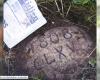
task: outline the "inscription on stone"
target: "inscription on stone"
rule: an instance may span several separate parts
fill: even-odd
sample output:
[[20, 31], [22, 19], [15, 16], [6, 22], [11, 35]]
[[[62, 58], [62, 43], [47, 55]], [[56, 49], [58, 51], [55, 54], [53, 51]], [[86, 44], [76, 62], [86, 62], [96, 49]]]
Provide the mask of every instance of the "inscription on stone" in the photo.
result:
[[[69, 72], [72, 76], [73, 75], [77, 69], [76, 70], [77, 65], [76, 67], [77, 64], [85, 59], [86, 58], [83, 58], [88, 56], [85, 54], [92, 52], [90, 51], [92, 48], [93, 42], [90, 38], [88, 34], [87, 34], [79, 28], [74, 26], [70, 27], [59, 27], [51, 29], [45, 32], [43, 36], [35, 37], [34, 37], [32, 41], [30, 41], [26, 47], [25, 45], [25, 50], [24, 52], [33, 54], [32, 58], [28, 58], [28, 60], [26, 60], [26, 63], [29, 62], [31, 63], [25, 64], [25, 67], [30, 70], [31, 68], [33, 72], [35, 70], [36, 70], [35, 73], [33, 73], [33, 76], [36, 76], [39, 71], [43, 71], [43, 72], [50, 80], [64, 80], [62, 79], [66, 73], [66, 75], [69, 75]], [[63, 76], [58, 76], [58, 75], [62, 75]], [[55, 74], [55, 77], [54, 76], [53, 74]], [[30, 71], [29, 74], [31, 74]], [[38, 40], [33, 40], [36, 39]], [[83, 35], [85, 36], [82, 36]], [[35, 42], [32, 42], [33, 41]], [[88, 45], [90, 46], [87, 46]], [[56, 79], [55, 78], [56, 77]]]

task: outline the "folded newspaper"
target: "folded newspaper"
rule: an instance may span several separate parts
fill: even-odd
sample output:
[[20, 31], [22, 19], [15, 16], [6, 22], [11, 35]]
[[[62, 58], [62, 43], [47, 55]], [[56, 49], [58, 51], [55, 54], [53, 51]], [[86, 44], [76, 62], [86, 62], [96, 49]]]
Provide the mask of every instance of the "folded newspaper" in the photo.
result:
[[35, 31], [39, 28], [45, 24], [46, 24], [47, 21], [46, 20], [43, 16], [39, 9], [38, 8], [37, 4], [36, 4], [35, 0], [7, 0], [4, 4], [4, 41], [9, 48], [11, 48], [18, 44], [20, 42]]

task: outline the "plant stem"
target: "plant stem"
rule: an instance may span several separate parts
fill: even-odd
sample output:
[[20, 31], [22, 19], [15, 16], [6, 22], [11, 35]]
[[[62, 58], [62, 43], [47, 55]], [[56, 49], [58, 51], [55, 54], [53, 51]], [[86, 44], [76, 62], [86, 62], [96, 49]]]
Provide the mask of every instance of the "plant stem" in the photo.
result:
[[69, 12], [71, 8], [71, 2], [67, 11], [66, 16], [67, 17]]

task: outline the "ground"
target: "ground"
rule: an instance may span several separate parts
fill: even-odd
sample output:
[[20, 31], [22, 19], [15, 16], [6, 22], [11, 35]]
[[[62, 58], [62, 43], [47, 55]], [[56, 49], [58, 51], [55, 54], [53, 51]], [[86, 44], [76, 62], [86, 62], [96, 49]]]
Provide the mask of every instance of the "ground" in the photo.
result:
[[[95, 0], [91, 5], [91, 2], [87, 2], [86, 4], [82, 4], [81, 2], [77, 4], [78, 3], [74, 1], [78, 1], [79, 0], [71, 0], [74, 2], [63, 0], [53, 0], [47, 1], [41, 0], [37, 0], [38, 5], [45, 18], [47, 19], [48, 23], [39, 29], [38, 30], [23, 41], [10, 51], [11, 54], [10, 57], [8, 56], [5, 57], [7, 61], [10, 60], [11, 65], [7, 62], [6, 63], [6, 65], [9, 65], [11, 70], [10, 71], [10, 75], [23, 74], [28, 74], [32, 77], [32, 75], [30, 74], [34, 67], [31, 66], [34, 66], [31, 60], [36, 58], [33, 57], [29, 55], [36, 55], [35, 56], [39, 55], [39, 61], [37, 63], [39, 62], [40, 63], [36, 65], [38, 65], [40, 69], [42, 65], [39, 65], [42, 63], [41, 58], [42, 58], [40, 55], [43, 55], [46, 51], [50, 54], [50, 52], [56, 53], [53, 49], [55, 46], [55, 49], [58, 53], [59, 51], [57, 47], [58, 45], [63, 44], [60, 46], [64, 45], [65, 42], [66, 44], [65, 38], [62, 38], [62, 36], [57, 37], [59, 38], [61, 43], [57, 43], [57, 46], [51, 45], [49, 40], [48, 42], [49, 46], [48, 48], [45, 52], [43, 48], [41, 51], [40, 49], [37, 45], [39, 45], [39, 41], [38, 40], [33, 43], [29, 43], [33, 40], [38, 37], [39, 34], [40, 36], [40, 37], [46, 33], [47, 31], [47, 34], [57, 32], [57, 31], [61, 33], [61, 30], [65, 28], [63, 27], [72, 27], [72, 24], [75, 29], [77, 28], [74, 26], [78, 26], [80, 30], [84, 33], [84, 35], [88, 35], [88, 38], [89, 42], [93, 41], [91, 42], [94, 43], [90, 45], [92, 45], [91, 50], [89, 48], [90, 54], [89, 52], [85, 53], [86, 54], [83, 58], [83, 55], [81, 59], [78, 55], [82, 55], [83, 52], [77, 55], [79, 59], [74, 58], [78, 61], [77, 62], [81, 61], [80, 62], [79, 64], [76, 64], [72, 61], [76, 61], [72, 59], [71, 60], [68, 65], [68, 63], [64, 62], [59, 62], [59, 58], [55, 58], [56, 60], [56, 62], [61, 63], [62, 67], [56, 66], [55, 67], [59, 67], [54, 69], [56, 69], [61, 71], [65, 71], [62, 76], [60, 73], [56, 73], [59, 75], [56, 75], [57, 80], [83, 80], [89, 79], [92, 80], [96, 80], [96, 51], [95, 53], [96, 47], [96, 26], [96, 19], [95, 14], [96, 16], [96, 11]], [[46, 67], [44, 71], [44, 76], [43, 73], [37, 71], [34, 73], [38, 73], [36, 74], [32, 73], [33, 75], [37, 75], [34, 77], [33, 78], [33, 80], [50, 80], [48, 79], [56, 80], [49, 72], [50, 71], [52, 66], [49, 67]], [[33, 49], [34, 48], [29, 46], [32, 44], [34, 44], [40, 52], [36, 50], [34, 51], [37, 51], [37, 55], [32, 52], [32, 54], [25, 54], [27, 53], [31, 53], [31, 52]], [[32, 65], [28, 66], [26, 70], [26, 66], [24, 67], [22, 66], [30, 61], [32, 64]], [[63, 57], [69, 54], [69, 52], [68, 51], [64, 50], [66, 54], [63, 55]], [[65, 73], [75, 73], [75, 74], [68, 76], [70, 75], [65, 75]], [[54, 58], [54, 56], [50, 55], [47, 55], [50, 56], [50, 59]], [[46, 43], [44, 43], [43, 42], [42, 47], [45, 47]], [[45, 54], [43, 59], [47, 60], [46, 59], [46, 55]], [[85, 58], [88, 53], [88, 58], [85, 59]], [[48, 40], [47, 36], [45, 36], [46, 40]], [[29, 73], [25, 73], [28, 69]], [[56, 40], [58, 38], [52, 37]], [[59, 26], [62, 29], [58, 29]], [[32, 57], [32, 58], [29, 59], [27, 58]], [[4, 67], [7, 68], [8, 68], [8, 66]], [[73, 31], [73, 27], [72, 29], [72, 33]], [[89, 36], [90, 37], [92, 38], [89, 39]], [[52, 78], [48, 77], [51, 76]], [[76, 43], [75, 40], [74, 43]], [[86, 43], [88, 43], [87, 40]], [[23, 50], [26, 49], [26, 53], [25, 50]], [[75, 72], [76, 70], [77, 74]], [[81, 44], [80, 47], [82, 46]], [[7, 55], [7, 50], [6, 53]], [[90, 1], [92, 0], [88, 0]], [[58, 32], [57, 34], [59, 34]], [[73, 35], [75, 35], [74, 33]], [[61, 41], [62, 39], [62, 43]], [[65, 45], [64, 48], [65, 49]], [[27, 50], [26, 48], [28, 48]], [[49, 50], [51, 51], [47, 51]], [[71, 57], [70, 55], [69, 57]], [[54, 68], [54, 64], [53, 66]], [[52, 72], [54, 72], [53, 70]], [[85, 30], [85, 33], [84, 32]], [[70, 38], [70, 35], [69, 36]], [[27, 44], [29, 45], [26, 45]], [[68, 66], [70, 67], [67, 67]], [[8, 74], [8, 71], [7, 72]], [[34, 62], [34, 60], [33, 61]]]

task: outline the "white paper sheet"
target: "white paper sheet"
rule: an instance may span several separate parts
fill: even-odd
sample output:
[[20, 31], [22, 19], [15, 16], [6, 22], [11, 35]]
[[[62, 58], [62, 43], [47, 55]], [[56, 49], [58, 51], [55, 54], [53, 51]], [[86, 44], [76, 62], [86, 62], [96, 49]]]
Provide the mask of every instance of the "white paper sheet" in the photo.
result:
[[36, 3], [35, 0], [9, 0], [5, 3], [4, 4], [4, 41], [9, 48], [11, 48], [18, 44], [20, 42], [32, 33], [45, 24], [46, 24], [47, 21], [46, 20], [43, 16], [39, 9], [38, 8]]

